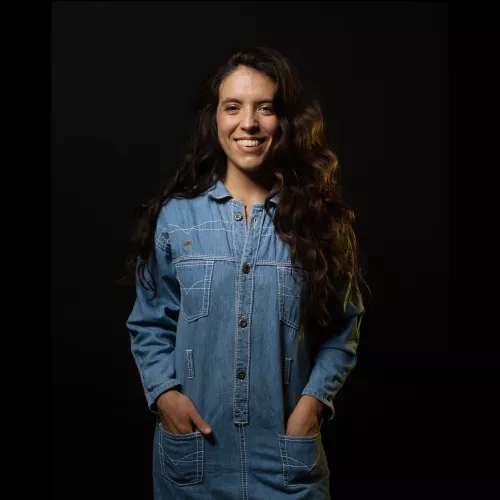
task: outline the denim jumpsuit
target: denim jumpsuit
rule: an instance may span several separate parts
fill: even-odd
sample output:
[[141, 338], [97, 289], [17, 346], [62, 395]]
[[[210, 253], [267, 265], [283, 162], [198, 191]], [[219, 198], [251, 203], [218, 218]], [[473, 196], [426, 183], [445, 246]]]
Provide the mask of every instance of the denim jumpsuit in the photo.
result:
[[[285, 436], [286, 421], [302, 395], [311, 395], [325, 404], [322, 418], [334, 419], [333, 399], [355, 364], [360, 325], [364, 310], [358, 288], [348, 283], [342, 288], [343, 298], [332, 311], [332, 320], [317, 348], [313, 349], [301, 320], [302, 305], [307, 294], [307, 273], [291, 272], [290, 249], [276, 234], [262, 203], [253, 203], [247, 227], [244, 203], [233, 198], [221, 181], [214, 178], [214, 186], [192, 199], [169, 198], [162, 207], [156, 229], [156, 297], [150, 301], [152, 293], [137, 285], [135, 304], [126, 324], [131, 337], [131, 350], [139, 371], [149, 409], [156, 413], [155, 399], [166, 390], [174, 388], [190, 398], [200, 415], [213, 428], [212, 440], [198, 430], [184, 435], [171, 434], [157, 421], [154, 438], [153, 467], [154, 500], [202, 499], [207, 500], [329, 500], [329, 471], [320, 431], [314, 436]], [[271, 200], [270, 213], [274, 215], [277, 195]]]

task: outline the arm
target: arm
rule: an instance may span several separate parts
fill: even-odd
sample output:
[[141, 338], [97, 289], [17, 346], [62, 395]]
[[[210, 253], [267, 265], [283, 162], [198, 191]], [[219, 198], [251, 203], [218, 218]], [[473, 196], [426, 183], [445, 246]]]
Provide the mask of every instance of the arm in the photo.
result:
[[343, 304], [336, 301], [330, 312], [332, 316], [332, 321], [324, 333], [315, 360], [308, 383], [302, 392], [302, 396], [312, 396], [323, 403], [329, 415], [327, 420], [332, 420], [335, 413], [333, 400], [357, 362], [356, 352], [358, 347], [361, 321], [364, 313], [364, 309], [360, 292], [355, 283], [351, 281], [344, 285], [342, 292]]
[[[137, 279], [136, 290], [136, 301], [126, 324], [130, 333], [131, 345], [131, 350], [139, 372], [149, 409], [156, 413], [156, 399], [164, 392], [176, 386], [180, 386], [180, 380], [175, 377], [175, 369], [174, 354], [177, 324], [180, 304], [180, 294], [172, 262], [171, 251], [166, 231], [157, 230], [155, 239], [156, 245], [156, 250], [152, 268], [156, 282], [156, 296], [152, 299], [153, 291], [144, 289]], [[151, 282], [151, 275], [146, 271], [145, 276]]]

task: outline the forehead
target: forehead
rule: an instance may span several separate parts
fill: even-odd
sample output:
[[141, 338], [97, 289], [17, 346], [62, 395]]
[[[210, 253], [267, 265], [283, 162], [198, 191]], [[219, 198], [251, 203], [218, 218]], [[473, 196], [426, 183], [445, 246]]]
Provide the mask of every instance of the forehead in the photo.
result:
[[221, 84], [219, 90], [219, 97], [222, 99], [226, 97], [245, 98], [250, 98], [255, 97], [273, 99], [277, 87], [275, 83], [266, 75], [251, 68], [245, 67], [241, 67], [228, 76]]

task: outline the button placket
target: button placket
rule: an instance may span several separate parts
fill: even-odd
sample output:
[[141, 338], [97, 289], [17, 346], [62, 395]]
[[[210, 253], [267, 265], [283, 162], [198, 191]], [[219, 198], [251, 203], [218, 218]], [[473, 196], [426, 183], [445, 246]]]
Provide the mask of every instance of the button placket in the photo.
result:
[[[237, 254], [240, 268], [236, 276], [236, 285], [238, 289], [236, 307], [238, 315], [235, 339], [235, 363], [233, 375], [234, 382], [233, 416], [235, 424], [248, 424], [249, 410], [248, 403], [250, 378], [247, 373], [250, 365], [250, 355], [251, 333], [250, 323], [245, 314], [251, 314], [253, 303], [253, 297], [254, 277], [252, 271], [253, 255], [257, 250], [259, 246], [260, 235], [256, 232], [261, 225], [261, 208], [252, 206], [252, 213], [248, 213], [248, 219], [240, 203], [235, 203], [235, 209], [233, 213], [234, 229], [233, 235], [239, 246]], [[243, 222], [243, 226], [236, 226], [236, 221]]]

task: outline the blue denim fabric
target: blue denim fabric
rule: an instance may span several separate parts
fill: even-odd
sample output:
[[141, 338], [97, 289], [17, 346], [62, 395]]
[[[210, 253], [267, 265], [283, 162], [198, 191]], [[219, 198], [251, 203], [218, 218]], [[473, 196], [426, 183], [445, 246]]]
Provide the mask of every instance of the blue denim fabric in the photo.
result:
[[[301, 320], [301, 305], [307, 293], [307, 275], [291, 274], [290, 249], [276, 234], [262, 203], [253, 203], [247, 228], [244, 203], [233, 198], [218, 179], [211, 188], [194, 199], [170, 199], [164, 204], [157, 223], [156, 240], [157, 295], [150, 301], [151, 294], [138, 285], [136, 302], [126, 324], [131, 336], [131, 349], [138, 368], [149, 408], [155, 413], [155, 401], [160, 394], [173, 387], [189, 397], [202, 417], [213, 429], [213, 439], [208, 439], [197, 430], [185, 435], [172, 435], [157, 422], [154, 439], [153, 472], [155, 499], [258, 500], [288, 498], [314, 500], [329, 500], [329, 471], [320, 433], [306, 437], [285, 436], [286, 421], [302, 395], [311, 395], [326, 404], [324, 416], [330, 420], [334, 417], [333, 399], [355, 364], [360, 325], [364, 310], [358, 289], [352, 290], [347, 283], [343, 290], [344, 302], [332, 311], [334, 318], [318, 348], [314, 349]], [[273, 215], [279, 196], [274, 196], [270, 210]]]

